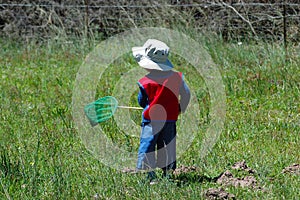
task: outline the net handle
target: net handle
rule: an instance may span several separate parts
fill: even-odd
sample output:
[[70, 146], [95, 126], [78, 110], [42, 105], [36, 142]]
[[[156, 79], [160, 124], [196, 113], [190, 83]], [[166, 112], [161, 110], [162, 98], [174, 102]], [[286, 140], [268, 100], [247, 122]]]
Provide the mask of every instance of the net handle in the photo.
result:
[[138, 107], [124, 106], [116, 106], [119, 108], [132, 109], [138, 110], [142, 110], [144, 108]]

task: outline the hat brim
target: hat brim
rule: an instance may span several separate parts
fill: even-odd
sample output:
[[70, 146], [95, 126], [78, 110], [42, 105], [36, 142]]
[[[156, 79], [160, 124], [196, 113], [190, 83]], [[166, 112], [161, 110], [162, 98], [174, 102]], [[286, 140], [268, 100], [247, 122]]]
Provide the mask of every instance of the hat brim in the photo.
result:
[[162, 63], [155, 62], [146, 57], [143, 57], [138, 63], [142, 68], [156, 70], [165, 71], [169, 71], [173, 69], [173, 67], [172, 63], [168, 60], [166, 62]]
[[135, 58], [138, 54], [139, 55], [145, 56], [145, 48], [143, 47], [133, 47], [132, 50], [133, 55]]
[[173, 69], [173, 65], [172, 64], [168, 59], [164, 62], [155, 62], [149, 58], [145, 55], [145, 47], [133, 47], [132, 50], [133, 56], [136, 57], [140, 57], [138, 63], [142, 68], [156, 70], [165, 71], [169, 71]]

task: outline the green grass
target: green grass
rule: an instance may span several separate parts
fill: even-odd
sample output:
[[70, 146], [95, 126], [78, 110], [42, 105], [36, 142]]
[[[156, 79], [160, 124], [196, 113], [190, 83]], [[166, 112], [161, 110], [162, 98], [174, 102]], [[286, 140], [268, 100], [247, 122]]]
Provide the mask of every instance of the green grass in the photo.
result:
[[[92, 199], [95, 194], [101, 199], [201, 199], [208, 188], [224, 187], [238, 199], [297, 199], [300, 195], [300, 182], [299, 175], [281, 173], [282, 169], [294, 163], [300, 163], [299, 153], [300, 149], [300, 95], [299, 74], [300, 58], [299, 53], [291, 54], [286, 61], [283, 49], [277, 44], [260, 43], [239, 45], [215, 40], [206, 40], [206, 48], [210, 52], [222, 75], [226, 90], [227, 100], [227, 115], [225, 127], [218, 141], [211, 152], [204, 160], [200, 160], [199, 151], [201, 143], [195, 143], [179, 160], [179, 165], [194, 165], [200, 169], [195, 173], [187, 175], [184, 182], [177, 184], [165, 180], [151, 187], [140, 183], [145, 176], [124, 174], [108, 167], [96, 159], [81, 142], [72, 119], [72, 92], [77, 71], [91, 48], [75, 43], [57, 44], [51, 43], [43, 45], [30, 44], [26, 45], [1, 40], [0, 61], [0, 89], [1, 93], [0, 118], [0, 199]], [[255, 176], [263, 190], [248, 188], [237, 188], [217, 185], [212, 179], [230, 167], [234, 163], [245, 159], [248, 166], [256, 170]], [[201, 111], [201, 133], [209, 123], [209, 95], [203, 81], [194, 76], [192, 67], [185, 61], [173, 55], [171, 58], [174, 64], [185, 72], [186, 80], [195, 91]], [[123, 73], [137, 66], [129, 54], [116, 61], [98, 84], [97, 95], [110, 95], [114, 85]], [[128, 149], [133, 152], [137, 150], [139, 140], [130, 138], [117, 129], [113, 120], [101, 125], [105, 128], [107, 135], [118, 145]], [[132, 118], [139, 124], [139, 112], [132, 112]], [[134, 94], [131, 99], [131, 104], [137, 106]], [[237, 172], [236, 176], [243, 176]], [[296, 51], [291, 47], [290, 51]]]

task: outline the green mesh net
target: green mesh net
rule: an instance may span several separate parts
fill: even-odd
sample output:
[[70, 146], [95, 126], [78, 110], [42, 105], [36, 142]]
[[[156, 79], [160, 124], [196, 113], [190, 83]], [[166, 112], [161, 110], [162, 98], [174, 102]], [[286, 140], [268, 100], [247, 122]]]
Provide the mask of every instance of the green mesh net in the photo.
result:
[[103, 122], [111, 118], [114, 114], [118, 106], [118, 102], [114, 97], [110, 96], [106, 96], [106, 97], [99, 98], [99, 99], [89, 104], [88, 104], [84, 107], [84, 111], [87, 117], [92, 125], [95, 125], [101, 122]]
[[139, 110], [144, 108], [137, 107], [123, 106], [119, 106], [116, 98], [111, 96], [107, 96], [100, 98], [93, 102], [85, 106], [84, 109], [85, 114], [89, 120], [92, 126], [94, 126], [101, 122], [107, 121], [109, 119], [113, 116], [117, 108], [137, 109]]

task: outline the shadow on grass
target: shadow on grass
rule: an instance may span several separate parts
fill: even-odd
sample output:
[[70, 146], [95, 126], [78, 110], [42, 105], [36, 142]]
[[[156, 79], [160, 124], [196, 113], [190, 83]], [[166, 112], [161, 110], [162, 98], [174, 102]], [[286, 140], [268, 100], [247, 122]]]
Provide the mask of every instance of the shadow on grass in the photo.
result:
[[216, 182], [220, 175], [216, 176], [217, 177], [213, 177], [206, 175], [202, 174], [190, 173], [184, 173], [177, 175], [173, 177], [173, 181], [176, 182], [177, 186], [181, 186], [192, 183], [199, 183], [212, 182]]

